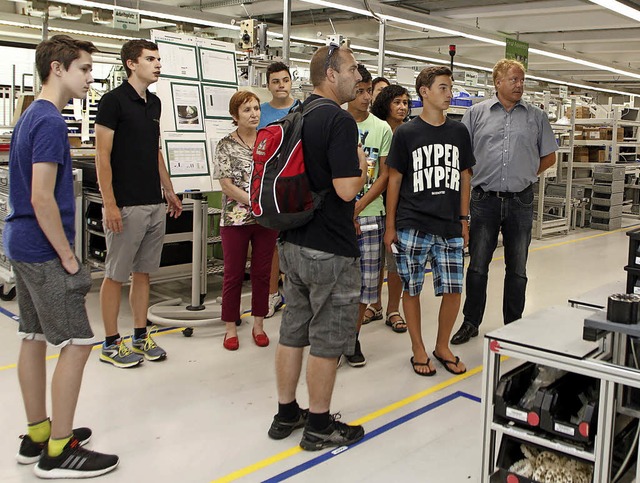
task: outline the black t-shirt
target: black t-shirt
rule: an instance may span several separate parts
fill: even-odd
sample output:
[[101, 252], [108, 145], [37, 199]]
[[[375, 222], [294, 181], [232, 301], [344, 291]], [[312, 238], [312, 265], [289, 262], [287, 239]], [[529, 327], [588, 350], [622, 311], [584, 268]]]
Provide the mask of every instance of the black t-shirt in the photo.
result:
[[[358, 138], [357, 124], [351, 115], [336, 104], [319, 106], [303, 120], [302, 138], [305, 166], [312, 189], [317, 192], [328, 190], [320, 208], [316, 210], [313, 219], [302, 227], [281, 233], [281, 238], [286, 241], [298, 245], [348, 257], [360, 257], [353, 220], [355, 201], [344, 202], [337, 194], [331, 181], [336, 178], [359, 177], [361, 173], [357, 154]], [[313, 94], [303, 103], [303, 109], [313, 100], [321, 97]]]
[[159, 146], [161, 103], [159, 98], [147, 90], [147, 101], [141, 98], [132, 86], [126, 80], [122, 85], [104, 95], [100, 101], [95, 122], [114, 131], [114, 136], [111, 154], [112, 184], [116, 202], [119, 207], [163, 203], [158, 163], [158, 152]]
[[462, 123], [448, 119], [440, 126], [433, 126], [418, 117], [396, 129], [386, 164], [403, 174], [396, 217], [396, 228], [414, 228], [424, 232], [449, 238], [461, 236], [460, 205], [461, 172], [472, 167], [475, 163], [468, 131]]

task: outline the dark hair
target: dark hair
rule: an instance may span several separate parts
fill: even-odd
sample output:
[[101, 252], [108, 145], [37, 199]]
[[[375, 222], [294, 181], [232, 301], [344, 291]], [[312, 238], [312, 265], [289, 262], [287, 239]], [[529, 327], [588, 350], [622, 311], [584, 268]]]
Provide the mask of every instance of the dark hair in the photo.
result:
[[[238, 117], [239, 111], [241, 106], [252, 99], [255, 99], [260, 105], [260, 99], [255, 93], [245, 90], [235, 92], [229, 102], [229, 112], [232, 117]], [[237, 121], [234, 119], [232, 122], [233, 125], [237, 126]]]
[[342, 56], [346, 53], [352, 54], [354, 52], [349, 48], [342, 46], [334, 50], [330, 58], [327, 57], [330, 46], [321, 46], [312, 56], [310, 64], [310, 79], [313, 86], [316, 87], [320, 85], [326, 78], [326, 70], [329, 68], [339, 72], [342, 64], [344, 60]]
[[384, 77], [380, 76], [378, 77], [377, 77], [372, 80], [372, 90], [375, 90], [375, 86], [379, 83], [381, 82], [385, 82], [387, 85], [387, 86], [391, 85], [391, 82], [387, 79]]
[[80, 51], [84, 51], [90, 54], [98, 51], [94, 44], [88, 41], [78, 40], [66, 35], [55, 35], [49, 39], [40, 43], [36, 48], [35, 61], [38, 74], [42, 83], [46, 83], [49, 77], [52, 62], [57, 61], [61, 63], [65, 70], [68, 70], [72, 62], [80, 57]]
[[358, 71], [362, 79], [359, 81], [365, 83], [371, 82], [372, 78], [371, 74], [370, 73], [363, 64], [358, 64]]
[[390, 107], [393, 100], [394, 99], [399, 96], [406, 95], [409, 97], [408, 89], [400, 85], [394, 84], [386, 87], [379, 93], [372, 105], [370, 112], [380, 119], [386, 121], [390, 114]]
[[127, 61], [130, 60], [135, 63], [142, 54], [143, 48], [152, 51], [159, 51], [158, 47], [155, 43], [145, 39], [136, 39], [127, 41], [122, 47], [121, 52], [121, 60], [128, 77], [131, 75], [131, 70], [127, 65]]
[[422, 101], [422, 96], [420, 93], [420, 88], [423, 86], [430, 88], [435, 80], [436, 77], [443, 75], [450, 77], [452, 77], [452, 72], [450, 68], [445, 66], [431, 66], [423, 69], [419, 74], [416, 79], [416, 92]]
[[277, 61], [279, 62], [274, 62], [269, 65], [266, 72], [267, 76], [267, 84], [269, 83], [271, 74], [277, 73], [279, 72], [286, 71], [290, 78], [291, 78], [291, 74], [289, 68], [285, 63], [281, 62]]

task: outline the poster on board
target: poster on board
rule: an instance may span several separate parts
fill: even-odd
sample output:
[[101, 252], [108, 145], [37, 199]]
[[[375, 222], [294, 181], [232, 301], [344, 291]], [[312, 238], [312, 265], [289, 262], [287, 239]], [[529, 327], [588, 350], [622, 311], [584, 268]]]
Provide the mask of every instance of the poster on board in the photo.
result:
[[188, 83], [171, 82], [172, 102], [173, 107], [176, 131], [181, 131], [204, 132], [203, 115], [200, 98], [200, 89], [198, 84]]

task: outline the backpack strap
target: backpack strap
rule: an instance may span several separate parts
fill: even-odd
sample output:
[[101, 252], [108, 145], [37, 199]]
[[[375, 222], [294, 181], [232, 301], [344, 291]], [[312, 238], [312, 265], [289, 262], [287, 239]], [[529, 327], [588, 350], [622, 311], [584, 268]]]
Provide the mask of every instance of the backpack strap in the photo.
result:
[[336, 103], [335, 102], [323, 97], [321, 97], [310, 102], [303, 110], [302, 115], [305, 116], [317, 108], [323, 106], [323, 105], [328, 106], [330, 105], [335, 107]]

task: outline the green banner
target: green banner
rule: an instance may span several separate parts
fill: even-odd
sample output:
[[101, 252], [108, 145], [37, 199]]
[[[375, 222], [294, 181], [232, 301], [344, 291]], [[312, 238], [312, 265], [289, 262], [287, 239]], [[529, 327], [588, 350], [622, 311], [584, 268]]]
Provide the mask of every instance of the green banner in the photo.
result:
[[505, 58], [509, 59], [513, 59], [518, 61], [522, 63], [527, 70], [528, 68], [528, 52], [529, 44], [515, 39], [506, 38], [506, 45]]

